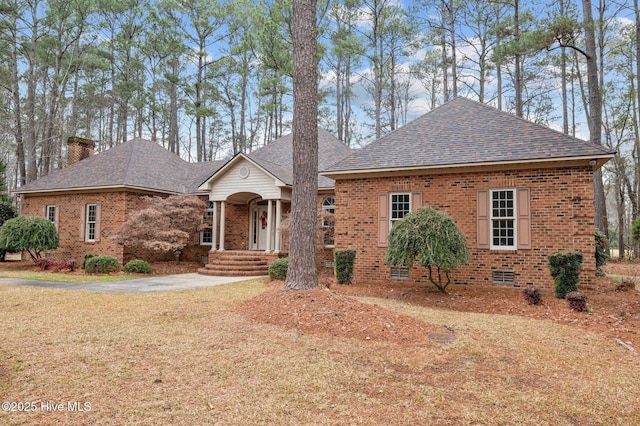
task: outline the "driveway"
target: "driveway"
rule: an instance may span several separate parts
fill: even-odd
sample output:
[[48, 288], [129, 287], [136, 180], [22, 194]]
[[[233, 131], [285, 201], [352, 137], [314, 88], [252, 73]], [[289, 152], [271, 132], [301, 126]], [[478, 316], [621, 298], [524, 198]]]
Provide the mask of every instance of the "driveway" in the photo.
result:
[[137, 293], [169, 291], [191, 289], [225, 284], [249, 280], [262, 277], [223, 277], [207, 276], [195, 273], [160, 276], [102, 283], [91, 283], [83, 284], [65, 283], [45, 281], [29, 280], [14, 278], [0, 278], [0, 284], [4, 284], [23, 285], [59, 289], [86, 290], [90, 291], [105, 292]]

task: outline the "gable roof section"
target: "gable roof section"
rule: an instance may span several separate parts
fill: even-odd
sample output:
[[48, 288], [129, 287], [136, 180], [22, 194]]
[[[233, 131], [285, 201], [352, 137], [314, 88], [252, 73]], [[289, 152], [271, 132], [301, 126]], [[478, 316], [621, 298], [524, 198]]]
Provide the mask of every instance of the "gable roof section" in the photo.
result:
[[204, 176], [210, 175], [221, 166], [222, 162], [188, 163], [156, 143], [144, 139], [136, 138], [73, 164], [65, 169], [55, 171], [50, 174], [17, 189], [16, 193], [54, 192], [76, 190], [116, 188], [121, 187], [140, 189], [168, 193], [194, 193]]
[[[287, 185], [293, 186], [293, 135], [289, 134], [249, 154], [250, 158]], [[329, 132], [320, 128], [318, 130], [318, 166], [319, 170], [324, 170], [351, 153], [350, 149]], [[334, 185], [333, 180], [323, 176], [319, 176], [319, 188], [332, 188]]]
[[[245, 158], [261, 168], [275, 179], [287, 186], [293, 186], [293, 159], [292, 134], [288, 134], [248, 154], [239, 153], [230, 160], [207, 179], [202, 181], [201, 190], [215, 178], [215, 174], [223, 173], [237, 162], [236, 158]], [[328, 131], [318, 128], [318, 164], [319, 170], [325, 169], [351, 153], [351, 149], [342, 143]], [[334, 180], [323, 176], [319, 176], [319, 189], [333, 188]]]
[[514, 116], [478, 102], [461, 97], [457, 97], [376, 141], [324, 170], [323, 175], [334, 177], [343, 177], [351, 173], [359, 173], [414, 169], [442, 168], [480, 165], [554, 161], [576, 159], [611, 158], [613, 153], [601, 147]]

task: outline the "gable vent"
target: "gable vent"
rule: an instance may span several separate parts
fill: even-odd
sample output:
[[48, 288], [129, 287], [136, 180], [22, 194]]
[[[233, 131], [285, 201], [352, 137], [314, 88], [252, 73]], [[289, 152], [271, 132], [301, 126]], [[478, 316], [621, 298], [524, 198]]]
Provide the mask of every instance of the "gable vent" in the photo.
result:
[[395, 267], [391, 267], [391, 273], [390, 277], [391, 279], [402, 280], [408, 280], [409, 278], [409, 268], [405, 266], [393, 266]]
[[492, 284], [504, 284], [515, 285], [515, 274], [513, 270], [492, 270]]

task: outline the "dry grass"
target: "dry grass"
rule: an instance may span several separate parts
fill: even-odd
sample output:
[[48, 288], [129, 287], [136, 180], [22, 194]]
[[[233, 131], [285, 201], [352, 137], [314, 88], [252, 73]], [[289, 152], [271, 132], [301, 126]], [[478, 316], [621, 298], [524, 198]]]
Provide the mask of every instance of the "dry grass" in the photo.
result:
[[72, 274], [44, 272], [24, 271], [20, 271], [4, 269], [0, 269], [0, 277], [11, 278], [17, 278], [29, 280], [60, 282], [71, 283], [95, 283], [119, 281], [140, 278], [139, 276], [128, 274], [98, 275], [76, 275]]
[[96, 425], [303, 424], [367, 425], [436, 424], [582, 425], [599, 424], [639, 425], [640, 357], [603, 337], [557, 323], [519, 317], [455, 312], [409, 305], [402, 302], [377, 299], [362, 299], [413, 316], [430, 324], [451, 326], [459, 339], [454, 343], [411, 345], [305, 335], [277, 326], [253, 322], [235, 310], [238, 303], [266, 289], [260, 280], [188, 291], [146, 294], [111, 294], [0, 285], [0, 325], [3, 335], [0, 350], [0, 394], [5, 401], [91, 402], [91, 412], [0, 413], [1, 424], [63, 425], [90, 424]]

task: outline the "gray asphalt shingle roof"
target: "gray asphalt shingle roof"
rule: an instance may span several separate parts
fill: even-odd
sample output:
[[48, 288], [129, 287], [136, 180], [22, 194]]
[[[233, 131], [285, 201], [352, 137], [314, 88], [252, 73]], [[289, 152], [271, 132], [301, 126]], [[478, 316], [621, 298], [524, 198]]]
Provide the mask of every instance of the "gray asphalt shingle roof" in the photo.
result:
[[478, 102], [461, 97], [457, 97], [376, 141], [324, 170], [328, 172], [446, 166], [451, 165], [471, 165], [475, 163], [494, 163], [596, 156], [606, 156], [613, 153], [604, 148], [514, 116]]
[[224, 162], [188, 163], [156, 143], [147, 140], [136, 138], [78, 162], [64, 169], [55, 171], [50, 174], [17, 189], [17, 193], [75, 190], [86, 188], [117, 187], [121, 186], [173, 193], [191, 193], [196, 191], [198, 184], [216, 171]]
[[[249, 154], [248, 157], [284, 183], [288, 185], [293, 185], [293, 149], [292, 145], [293, 137], [291, 133], [282, 137]], [[318, 164], [319, 170], [323, 170], [329, 167], [333, 164], [349, 155], [351, 151], [346, 145], [340, 142], [337, 138], [327, 131], [319, 128], [318, 131]], [[331, 188], [335, 185], [333, 180], [323, 176], [319, 176], [319, 188]]]

